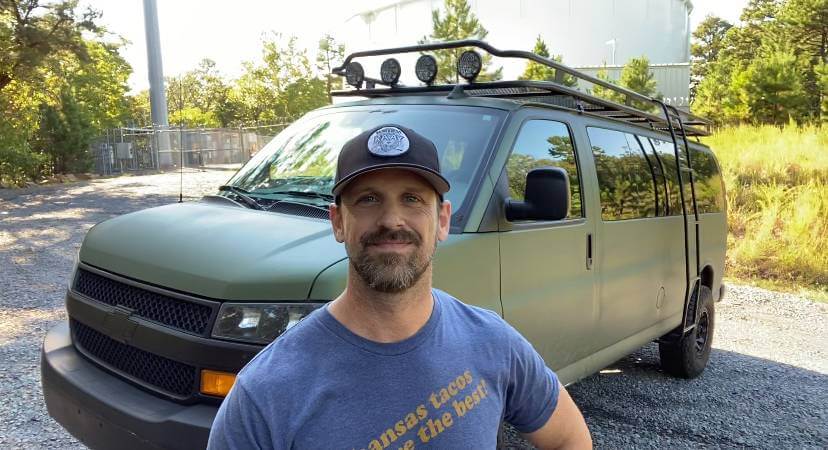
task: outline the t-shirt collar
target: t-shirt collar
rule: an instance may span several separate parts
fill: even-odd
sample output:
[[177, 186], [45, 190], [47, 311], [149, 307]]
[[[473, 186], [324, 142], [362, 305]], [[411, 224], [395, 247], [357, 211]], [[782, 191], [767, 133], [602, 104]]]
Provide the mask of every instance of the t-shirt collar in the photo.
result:
[[432, 333], [440, 321], [442, 305], [439, 296], [436, 291], [432, 289], [433, 306], [431, 315], [426, 323], [412, 336], [401, 341], [390, 343], [381, 343], [366, 339], [354, 333], [338, 321], [329, 311], [327, 305], [320, 309], [320, 322], [331, 332], [350, 344], [372, 353], [389, 356], [404, 354], [415, 349], [425, 341]]

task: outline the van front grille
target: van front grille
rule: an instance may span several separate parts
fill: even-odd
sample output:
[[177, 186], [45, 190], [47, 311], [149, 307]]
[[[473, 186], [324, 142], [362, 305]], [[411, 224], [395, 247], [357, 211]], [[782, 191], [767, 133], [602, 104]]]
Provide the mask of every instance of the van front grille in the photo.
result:
[[192, 395], [196, 378], [196, 368], [192, 366], [160, 356], [114, 340], [86, 325], [74, 319], [70, 319], [70, 323], [74, 342], [79, 349], [97, 362], [112, 370], [119, 372], [135, 380], [149, 385], [167, 394], [171, 394], [178, 397], [188, 397]]
[[209, 306], [172, 297], [117, 281], [97, 274], [79, 267], [74, 285], [74, 290], [79, 293], [94, 300], [113, 306], [121, 305], [134, 311], [134, 315], [171, 327], [184, 331], [204, 336], [207, 332], [213, 309]]

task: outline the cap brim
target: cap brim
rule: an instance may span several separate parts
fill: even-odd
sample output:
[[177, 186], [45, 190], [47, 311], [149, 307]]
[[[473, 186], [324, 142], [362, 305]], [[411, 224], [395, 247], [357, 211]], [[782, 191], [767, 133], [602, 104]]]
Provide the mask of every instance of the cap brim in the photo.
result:
[[411, 171], [421, 176], [429, 182], [439, 194], [443, 195], [450, 190], [450, 184], [442, 175], [426, 167], [414, 164], [396, 163], [390, 163], [388, 164], [376, 165], [359, 170], [350, 174], [335, 184], [332, 191], [335, 196], [338, 196], [346, 186], [358, 176], [371, 172], [393, 168]]

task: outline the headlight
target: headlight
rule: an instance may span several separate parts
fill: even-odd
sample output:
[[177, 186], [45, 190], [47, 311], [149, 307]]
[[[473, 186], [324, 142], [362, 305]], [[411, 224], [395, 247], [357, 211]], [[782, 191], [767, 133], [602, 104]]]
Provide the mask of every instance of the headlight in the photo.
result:
[[212, 337], [262, 344], [268, 344], [281, 334], [295, 325], [302, 319], [323, 304], [319, 303], [281, 303], [277, 304], [269, 303], [225, 303], [221, 307], [212, 332]]

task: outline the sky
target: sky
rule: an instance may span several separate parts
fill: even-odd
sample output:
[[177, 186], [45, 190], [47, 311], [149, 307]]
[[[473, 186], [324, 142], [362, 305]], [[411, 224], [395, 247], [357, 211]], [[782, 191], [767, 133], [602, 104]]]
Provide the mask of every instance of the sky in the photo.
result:
[[[262, 37], [277, 30], [285, 35], [296, 35], [301, 45], [306, 47], [313, 53], [320, 37], [327, 33], [337, 36], [342, 26], [352, 13], [375, 5], [378, 0], [302, 0], [298, 1], [272, 0], [157, 0], [158, 16], [162, 47], [164, 76], [174, 76], [195, 68], [204, 57], [215, 61], [218, 69], [223, 75], [232, 78], [241, 74], [243, 61], [256, 61], [260, 58]], [[121, 53], [135, 70], [128, 81], [132, 92], [148, 89], [147, 61], [142, 0], [80, 0], [81, 7], [89, 6], [103, 14], [98, 23], [105, 26], [109, 31], [126, 39], [129, 43]], [[692, 29], [708, 14], [714, 14], [735, 23], [748, 0], [692, 0], [694, 7], [691, 17]]]

